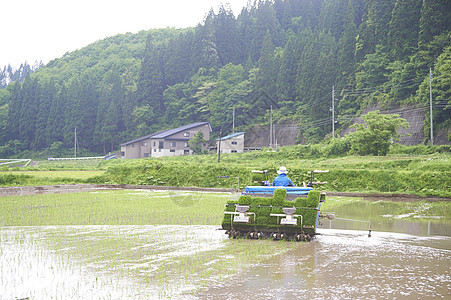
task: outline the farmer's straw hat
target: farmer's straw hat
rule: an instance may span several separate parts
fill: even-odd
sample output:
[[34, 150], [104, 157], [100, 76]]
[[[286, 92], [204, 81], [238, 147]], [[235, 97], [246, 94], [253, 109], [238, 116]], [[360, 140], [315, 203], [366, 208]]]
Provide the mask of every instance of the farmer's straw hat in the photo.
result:
[[282, 166], [281, 166], [277, 172], [279, 174], [287, 174], [288, 173], [286, 169], [286, 167]]

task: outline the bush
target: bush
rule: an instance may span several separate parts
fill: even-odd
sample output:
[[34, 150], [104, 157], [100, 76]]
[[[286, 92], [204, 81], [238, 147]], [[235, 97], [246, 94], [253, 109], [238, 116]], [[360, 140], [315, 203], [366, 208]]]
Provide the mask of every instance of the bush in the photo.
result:
[[428, 146], [424, 145], [419, 145], [409, 146], [398, 144], [392, 144], [389, 150], [389, 154], [394, 155], [398, 155], [402, 154], [409, 155], [426, 155], [438, 153], [450, 153], [451, 151], [451, 145]]

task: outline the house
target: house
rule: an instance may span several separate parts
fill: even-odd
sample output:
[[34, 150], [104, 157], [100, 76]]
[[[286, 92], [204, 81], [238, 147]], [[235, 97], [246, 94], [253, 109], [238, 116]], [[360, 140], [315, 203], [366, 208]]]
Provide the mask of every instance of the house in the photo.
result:
[[[192, 150], [189, 148], [188, 143], [199, 131], [202, 131], [205, 140], [209, 140], [211, 129], [209, 122], [198, 122], [173, 129], [165, 130], [154, 133], [128, 142], [121, 144], [121, 158], [129, 159], [151, 157], [172, 156], [187, 155], [192, 154]], [[206, 142], [203, 148], [207, 147]]]
[[240, 153], [244, 152], [244, 136], [245, 132], [238, 132], [220, 138], [216, 140], [216, 146], [219, 152], [219, 147], [221, 152], [222, 153]]

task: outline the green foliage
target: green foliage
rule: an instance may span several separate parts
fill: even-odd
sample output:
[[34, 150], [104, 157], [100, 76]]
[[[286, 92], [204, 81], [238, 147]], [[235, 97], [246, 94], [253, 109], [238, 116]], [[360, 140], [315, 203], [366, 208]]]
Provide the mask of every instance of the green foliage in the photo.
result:
[[200, 131], [194, 135], [193, 139], [189, 140], [188, 144], [195, 154], [201, 154], [202, 152], [202, 146], [206, 141], [204, 137], [204, 135], [202, 131]]
[[409, 146], [398, 144], [392, 144], [390, 147], [389, 153], [392, 155], [398, 155], [402, 154], [413, 155], [424, 155], [438, 153], [450, 153], [451, 151], [451, 145], [442, 145], [438, 146], [422, 145]]
[[27, 175], [18, 175], [8, 174], [4, 175], [0, 174], [0, 186], [10, 186], [21, 185], [25, 183], [31, 179], [32, 177], [33, 176]]
[[388, 152], [391, 142], [401, 136], [397, 131], [401, 128], [407, 128], [409, 125], [405, 119], [399, 118], [399, 115], [395, 114], [391, 115], [384, 114], [380, 114], [379, 111], [373, 111], [362, 117], [367, 124], [366, 128], [363, 124], [356, 124], [352, 126], [357, 130], [350, 134], [349, 138], [351, 141], [351, 151], [360, 155], [374, 155], [385, 156]]
[[[320, 157], [303, 159], [299, 157], [298, 147], [289, 147], [291, 150], [275, 152], [257, 151], [247, 153], [223, 156], [220, 164], [218, 164], [216, 155], [189, 156], [152, 159], [93, 161], [42, 161], [36, 166], [28, 166], [24, 170], [43, 171], [55, 171], [55, 174], [49, 175], [39, 172], [26, 174], [33, 177], [21, 180], [20, 185], [55, 184], [72, 182], [106, 184], [159, 185], [168, 186], [237, 188], [237, 176], [240, 180], [240, 189], [252, 184], [252, 169], [267, 169], [270, 180], [276, 176], [276, 172], [281, 164], [286, 165], [290, 173], [290, 177], [297, 187], [310, 180], [310, 171], [315, 169], [330, 170], [329, 173], [317, 174], [315, 180], [328, 182], [328, 184], [317, 186], [319, 190], [346, 192], [410, 193], [425, 196], [451, 197], [449, 177], [451, 163], [449, 146], [404, 146], [395, 144], [390, 147], [393, 153], [384, 157], [372, 156], [351, 156], [331, 158]], [[90, 180], [85, 177], [65, 179], [68, 170], [107, 170], [102, 174], [92, 174]], [[258, 200], [267, 205], [271, 205], [271, 197]], [[228, 174], [230, 178], [217, 178]], [[9, 167], [2, 167], [6, 171]], [[296, 206], [307, 206], [304, 204]], [[52, 177], [47, 179], [42, 177]]]
[[[233, 107], [236, 112], [236, 125], [244, 131], [251, 126], [269, 122], [268, 109], [273, 105], [275, 122], [288, 118], [302, 126], [300, 138], [310, 143], [321, 142], [331, 131], [329, 112], [330, 87], [335, 86], [338, 101], [337, 115], [349, 119], [368, 105], [389, 108], [410, 104], [424, 104], [428, 97], [428, 72], [431, 67], [434, 75], [433, 94], [440, 107], [434, 113], [436, 130], [446, 130], [449, 126], [449, 89], [450, 16], [449, 1], [436, 0], [338, 1], [293, 1], [258, 1], [248, 6], [236, 18], [228, 7], [221, 6], [217, 13], [210, 11], [204, 21], [194, 28], [182, 29], [167, 28], [117, 35], [97, 42], [53, 60], [30, 74], [31, 68], [26, 66], [19, 72], [1, 71], [0, 78], [10, 72], [17, 81], [0, 91], [0, 147], [16, 140], [24, 146], [23, 151], [3, 152], [8, 158], [26, 151], [42, 151], [59, 142], [66, 150], [73, 146], [73, 131], [77, 128], [80, 147], [90, 152], [101, 153], [118, 150], [119, 144], [143, 135], [200, 121], [210, 121], [217, 135], [218, 128], [230, 128]], [[328, 155], [337, 156], [349, 150], [349, 143], [333, 142]], [[320, 157], [327, 151], [317, 147], [308, 146], [302, 157]], [[337, 131], [348, 125], [339, 119]], [[4, 88], [6, 80], [1, 80], [0, 88]]]

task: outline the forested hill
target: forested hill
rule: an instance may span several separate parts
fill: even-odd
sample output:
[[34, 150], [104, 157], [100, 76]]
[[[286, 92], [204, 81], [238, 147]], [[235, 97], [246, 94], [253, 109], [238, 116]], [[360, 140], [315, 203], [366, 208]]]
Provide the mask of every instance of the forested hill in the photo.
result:
[[335, 93], [336, 131], [344, 128], [350, 118], [369, 105], [387, 108], [416, 104], [422, 106], [429, 103], [429, 70], [433, 73], [432, 88], [434, 103], [434, 130], [450, 128], [451, 67], [451, 0], [275, 0], [254, 2], [235, 17], [227, 5], [209, 13], [196, 28], [151, 30], [114, 36], [94, 43], [80, 50], [69, 52], [41, 67], [22, 82], [12, 83], [0, 91], [0, 157], [12, 156], [30, 150], [56, 156], [73, 147], [75, 127], [80, 147], [98, 154], [118, 149], [119, 143], [160, 130], [200, 121], [210, 121], [215, 132], [230, 133], [232, 124], [232, 108], [236, 111], [236, 124], [242, 131], [252, 125], [268, 122], [269, 109], [272, 104], [276, 123], [290, 119], [302, 127], [302, 135], [309, 142], [323, 140], [331, 131], [331, 99], [333, 86]]

